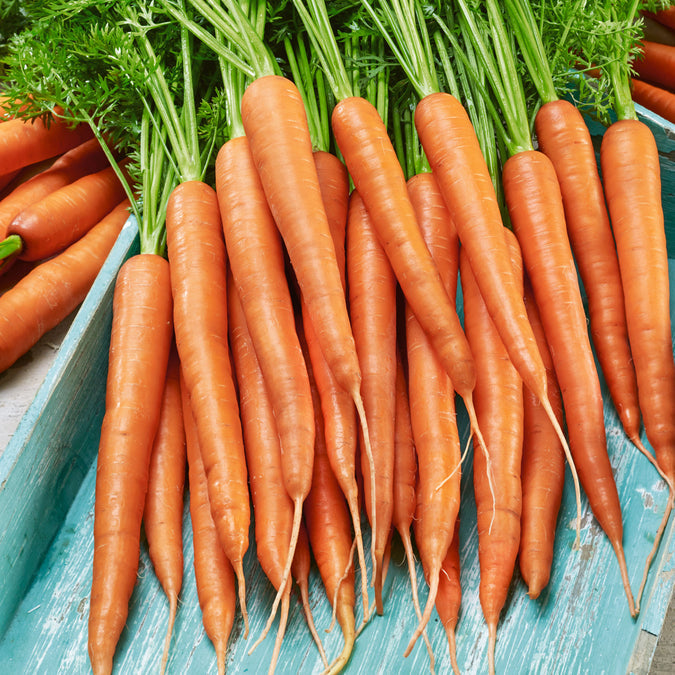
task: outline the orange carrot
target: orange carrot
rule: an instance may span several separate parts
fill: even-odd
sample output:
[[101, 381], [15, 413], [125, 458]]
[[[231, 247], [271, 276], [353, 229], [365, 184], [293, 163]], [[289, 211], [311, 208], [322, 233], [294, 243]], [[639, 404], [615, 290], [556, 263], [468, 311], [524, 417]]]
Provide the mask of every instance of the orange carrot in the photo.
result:
[[617, 557], [631, 616], [635, 614], [634, 600], [630, 587], [623, 548], [623, 525], [618, 493], [607, 451], [602, 398], [599, 380], [589, 340], [584, 310], [566, 229], [560, 189], [552, 163], [542, 152], [524, 151], [511, 156], [504, 165], [502, 175], [507, 204], [513, 227], [523, 252], [523, 257], [552, 356], [564, 403], [571, 449], [580, 480], [595, 516], [608, 537]]
[[671, 7], [654, 13], [654, 18], [659, 22], [675, 31], [675, 7]]
[[617, 256], [590, 133], [580, 112], [573, 104], [564, 99], [545, 103], [536, 114], [535, 125], [540, 148], [553, 163], [560, 186], [569, 238], [588, 298], [591, 336], [601, 368], [623, 427], [631, 441], [645, 453], [644, 447], [640, 440], [640, 415], [635, 374], [627, 334], [623, 292]]
[[[361, 528], [359, 498], [362, 494], [357, 483], [356, 474], [360, 467], [356, 463], [358, 433], [355, 407], [350, 395], [338, 385], [322, 353], [305, 303], [301, 301], [304, 334], [317, 388], [321, 402], [328, 457], [334, 474], [344, 493], [351, 513], [361, 574], [361, 592], [365, 618], [369, 615], [368, 582]], [[315, 150], [314, 157], [319, 183], [334, 246], [343, 288], [346, 293], [346, 261], [345, 240], [349, 195], [349, 181], [345, 166], [334, 154]]]
[[[20, 169], [2, 174], [0, 174], [0, 191], [7, 187], [20, 173]], [[0, 192], [0, 198], [2, 195]]]
[[[399, 535], [404, 547], [410, 579], [413, 604], [418, 620], [422, 621], [422, 612], [419, 604], [416, 567], [411, 534], [411, 529], [416, 511], [417, 459], [414, 443], [407, 384], [401, 349], [397, 349], [397, 356], [395, 434], [395, 447], [393, 489], [393, 504], [392, 523]], [[431, 645], [425, 630], [423, 634], [430, 659], [430, 668], [433, 673], [435, 660]]]
[[118, 274], [113, 301], [113, 320], [106, 397], [106, 410], [102, 425], [97, 466], [94, 531], [94, 555], [89, 617], [89, 654], [94, 674], [98, 675], [112, 672], [114, 650], [128, 615], [128, 603], [136, 581], [140, 547], [140, 531], [147, 485], [151, 450], [159, 420], [162, 396], [171, 341], [171, 298], [168, 262], [156, 254], [139, 254], [127, 260]]
[[15, 235], [21, 238], [21, 247], [17, 257], [26, 260], [40, 260], [52, 255], [78, 239], [125, 197], [125, 189], [111, 166], [98, 172], [86, 175], [50, 193], [35, 203], [22, 210], [10, 223], [7, 228], [7, 236]]
[[[526, 387], [523, 393], [524, 417], [524, 431], [521, 475], [522, 495], [521, 534], [519, 552], [519, 562], [521, 574], [528, 587], [528, 595], [536, 599], [549, 580], [552, 562], [556, 523], [563, 492], [565, 472], [565, 456], [556, 432], [538, 401]], [[525, 298], [527, 311], [548, 375], [548, 398], [561, 426], [563, 421], [563, 409], [561, 395], [555, 374], [553, 363], [539, 315], [529, 282], [525, 282]]]
[[230, 276], [228, 280], [228, 299], [230, 340], [239, 390], [240, 410], [251, 495], [253, 504], [257, 555], [263, 569], [281, 598], [282, 610], [272, 659], [269, 668], [270, 673], [274, 671], [287, 619], [291, 586], [287, 581], [287, 570], [290, 548], [294, 534], [300, 535], [293, 532], [294, 518], [294, 503], [283, 486], [283, 460], [280, 440], [269, 391], [257, 356], [236, 285]]
[[634, 78], [632, 80], [632, 97], [635, 102], [654, 112], [675, 125], [675, 93], [670, 92], [660, 87], [655, 86]]
[[383, 558], [392, 523], [396, 393], [396, 279], [388, 259], [376, 236], [371, 220], [358, 191], [354, 189], [350, 198], [347, 228], [347, 275], [349, 279], [349, 303], [352, 326], [362, 377], [361, 389], [371, 442], [373, 463], [366, 461], [367, 454], [363, 451], [361, 469], [363, 474], [365, 503], [372, 530], [374, 565], [373, 574], [377, 614], [383, 614], [382, 588], [383, 580]]
[[[416, 539], [426, 577], [429, 583], [429, 594], [422, 618], [405, 652], [406, 657], [410, 652], [415, 641], [429, 620], [434, 606], [443, 562], [450, 546], [459, 509], [461, 472], [460, 467], [461, 450], [456, 420], [453, 382], [444, 369], [435, 350], [408, 303], [406, 327], [409, 371], [408, 381], [412, 427], [418, 459], [419, 475], [417, 490]], [[442, 275], [445, 291], [450, 299], [455, 297], [458, 259], [458, 240], [434, 178], [431, 173], [421, 173], [408, 180], [408, 189], [424, 241]]]
[[668, 90], [675, 93], [675, 46], [646, 40], [642, 40], [640, 52], [634, 60], [632, 64], [638, 78]]
[[460, 266], [464, 305], [465, 330], [475, 356], [478, 374], [475, 396], [476, 412], [487, 446], [491, 452], [491, 462], [494, 475], [496, 503], [493, 507], [487, 479], [487, 465], [484, 453], [474, 453], [474, 489], [476, 501], [480, 572], [479, 596], [489, 635], [488, 650], [489, 673], [494, 673], [494, 660], [497, 626], [514, 570], [520, 536], [521, 491], [520, 474], [523, 434], [523, 387], [521, 379], [511, 362], [483, 301], [464, 247], [460, 253]]
[[351, 563], [352, 540], [350, 514], [342, 492], [333, 474], [328, 460], [323, 431], [323, 419], [319, 413], [320, 407], [310, 368], [310, 377], [315, 403], [316, 430], [315, 453], [311, 490], [305, 502], [305, 516], [311, 548], [328, 597], [334, 604], [337, 620], [343, 632], [344, 644], [342, 652], [330, 665], [326, 672], [333, 674], [339, 672], [349, 660], [355, 642], [354, 587], [354, 572]]
[[456, 654], [456, 628], [458, 621], [461, 601], [459, 538], [459, 527], [460, 521], [458, 516], [455, 522], [455, 528], [451, 544], [442, 566], [440, 576], [438, 593], [436, 599], [436, 608], [446, 633], [451, 663], [455, 675], [459, 675], [459, 667]]
[[171, 270], [171, 283], [174, 302], [174, 323], [177, 347], [199, 435], [199, 441], [208, 482], [211, 509], [223, 548], [235, 571], [238, 581], [238, 593], [247, 634], [248, 618], [246, 610], [243, 556], [248, 547], [250, 514], [246, 467], [238, 406], [231, 368], [228, 340], [226, 284], [226, 257], [216, 193], [211, 187], [199, 181], [185, 181], [174, 189], [169, 200], [166, 218], [167, 248]]
[[143, 522], [148, 544], [148, 550], [155, 572], [169, 600], [170, 613], [160, 673], [165, 672], [183, 577], [183, 551], [182, 530], [186, 453], [180, 382], [180, 369], [175, 345], [171, 346], [159, 422], [150, 460], [148, 487], [143, 516]]
[[100, 171], [107, 165], [107, 160], [97, 139], [90, 139], [63, 154], [47, 169], [34, 176], [16, 188], [0, 202], [0, 235], [3, 239], [6, 235], [6, 229], [10, 222], [25, 208], [43, 198], [48, 194], [89, 173]]
[[190, 510], [192, 525], [195, 579], [204, 628], [216, 651], [218, 674], [224, 675], [227, 646], [234, 621], [236, 608], [236, 592], [233, 568], [223, 550], [211, 512], [208, 486], [200, 446], [198, 432], [184, 380], [181, 378], [181, 387], [189, 472]]
[[247, 138], [240, 135], [222, 145], [216, 160], [216, 186], [226, 247], [233, 278], [243, 310], [246, 325], [269, 396], [279, 438], [283, 484], [294, 506], [294, 514], [284, 572], [277, 588], [278, 593], [267, 625], [261, 637], [265, 635], [287, 586], [302, 516], [302, 505], [310, 488], [314, 440], [314, 424], [311, 395], [306, 368], [296, 332], [294, 312], [286, 279], [282, 243], [252, 159]]
[[24, 354], [48, 331], [70, 314], [84, 299], [129, 215], [129, 203], [125, 200], [79, 241], [52, 259], [36, 266], [11, 289], [0, 296], [0, 372], [5, 370]]
[[17, 118], [0, 122], [0, 165], [5, 173], [20, 169], [45, 159], [57, 156], [92, 138], [93, 132], [87, 125], [81, 124], [73, 126], [56, 116], [48, 125], [41, 119], [27, 120]]
[[[670, 494], [663, 521], [655, 542], [656, 547], [673, 505], [673, 485], [675, 481], [675, 369], [672, 350], [669, 299], [668, 259], [661, 201], [660, 165], [657, 147], [650, 129], [637, 119], [619, 119], [605, 132], [601, 147], [601, 162], [608, 205], [616, 243], [624, 289], [629, 336], [637, 378], [639, 399], [647, 438], [654, 449], [657, 462], [669, 485]], [[648, 567], [655, 551], [655, 547], [646, 562]], [[644, 577], [638, 596], [638, 602], [645, 583]]]

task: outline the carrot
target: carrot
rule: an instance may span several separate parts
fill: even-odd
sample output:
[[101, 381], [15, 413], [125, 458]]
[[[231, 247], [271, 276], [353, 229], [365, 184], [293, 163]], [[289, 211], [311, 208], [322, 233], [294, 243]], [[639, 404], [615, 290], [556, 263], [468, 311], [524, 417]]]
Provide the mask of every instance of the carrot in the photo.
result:
[[366, 511], [370, 520], [373, 540], [374, 565], [373, 574], [377, 614], [383, 614], [382, 588], [383, 556], [392, 523], [396, 393], [396, 280], [388, 259], [376, 236], [371, 220], [358, 190], [351, 193], [347, 226], [347, 274], [349, 281], [349, 303], [351, 320], [362, 377], [361, 389], [371, 442], [373, 462], [372, 469], [365, 452], [361, 454]]
[[5, 173], [17, 170], [42, 160], [57, 156], [92, 138], [93, 134], [92, 130], [85, 124], [72, 125], [59, 118], [57, 112], [48, 125], [40, 118], [29, 120], [17, 118], [0, 122], [0, 165]]
[[227, 323], [226, 256], [216, 192], [202, 181], [184, 181], [174, 189], [168, 203], [166, 217], [167, 248], [171, 270], [171, 284], [174, 301], [174, 323], [177, 347], [198, 431], [202, 456], [209, 486], [209, 497], [214, 520], [225, 552], [233, 567], [238, 581], [238, 594], [247, 634], [248, 620], [246, 609], [243, 557], [248, 546], [250, 515], [246, 468], [240, 418], [231, 368]]
[[208, 485], [201, 453], [198, 432], [184, 380], [181, 377], [181, 388], [189, 472], [190, 510], [192, 525], [195, 579], [204, 628], [216, 651], [218, 674], [225, 674], [225, 660], [227, 645], [234, 622], [236, 606], [236, 592], [233, 568], [223, 550], [210, 507]]
[[111, 673], [115, 648], [126, 621], [129, 600], [136, 581], [140, 547], [140, 529], [147, 486], [151, 449], [158, 424], [171, 339], [171, 298], [168, 262], [158, 254], [139, 254], [127, 260], [120, 270], [115, 287], [105, 414], [102, 425], [97, 466], [94, 533], [94, 555], [89, 617], [89, 654], [94, 674]]
[[[480, 581], [479, 592], [481, 605], [488, 628], [488, 660], [490, 673], [494, 673], [494, 658], [497, 626], [514, 570], [520, 536], [521, 491], [520, 474], [523, 434], [523, 388], [521, 379], [510, 360], [483, 301], [464, 248], [460, 252], [460, 268], [464, 301], [465, 329], [475, 357], [479, 375], [476, 388], [476, 412], [487, 446], [491, 450], [492, 470], [494, 474], [496, 503], [493, 511], [487, 478], [487, 465], [484, 453], [474, 454], [474, 489], [476, 501], [479, 547]], [[514, 256], [514, 273], [520, 263]], [[505, 242], [509, 231], [504, 229]]]
[[126, 200], [113, 210], [80, 240], [52, 259], [36, 266], [11, 289], [0, 296], [0, 372], [6, 370], [24, 354], [47, 332], [67, 316], [82, 302], [104, 262], [129, 214], [129, 204]]
[[[519, 562], [521, 574], [527, 586], [530, 598], [537, 598], [549, 581], [552, 562], [556, 523], [564, 486], [565, 466], [564, 453], [557, 435], [539, 402], [526, 387], [523, 393], [524, 427], [521, 474], [522, 492], [521, 534], [519, 552]], [[529, 281], [525, 282], [525, 298], [528, 314], [548, 375], [548, 394], [551, 405], [561, 425], [563, 421], [563, 409], [561, 395], [555, 374], [553, 363]]]
[[175, 345], [171, 346], [159, 422], [150, 460], [148, 487], [143, 516], [143, 522], [148, 544], [148, 551], [156, 574], [168, 598], [170, 612], [160, 673], [165, 672], [183, 577], [183, 552], [182, 529], [186, 454], [182, 404], [181, 400], [179, 363]]
[[[350, 395], [338, 385], [322, 353], [305, 303], [301, 302], [304, 334], [317, 388], [321, 402], [328, 457], [334, 474], [346, 498], [352, 518], [361, 575], [361, 592], [365, 618], [369, 613], [368, 582], [360, 518], [359, 496], [362, 492], [357, 483], [356, 475], [362, 464], [356, 462], [358, 433], [355, 407]], [[346, 292], [346, 262], [345, 241], [349, 194], [349, 181], [345, 166], [335, 155], [324, 151], [314, 151], [314, 158], [322, 196], [326, 211], [343, 287]]]
[[[419, 604], [416, 567], [411, 534], [412, 523], [415, 517], [417, 477], [417, 457], [414, 442], [407, 385], [401, 349], [397, 349], [395, 436], [395, 448], [393, 486], [393, 504], [392, 523], [399, 535], [403, 544], [408, 566], [413, 604], [418, 620], [422, 621], [422, 612]], [[435, 660], [431, 645], [425, 630], [423, 634], [430, 660], [430, 669], [433, 673]]]
[[451, 663], [455, 675], [459, 675], [459, 667], [456, 654], [456, 628], [458, 621], [461, 601], [459, 538], [459, 527], [460, 521], [458, 516], [455, 522], [455, 528], [452, 541], [442, 565], [436, 602], [436, 608], [446, 633]]
[[[669, 299], [668, 259], [661, 202], [660, 164], [657, 147], [650, 129], [637, 119], [621, 118], [605, 131], [601, 147], [601, 160], [606, 196], [616, 243], [624, 289], [629, 336], [638, 383], [638, 393], [646, 435], [655, 452], [656, 460], [669, 486], [670, 495], [654, 548], [647, 561], [646, 573], [673, 505], [673, 485], [675, 478], [675, 365], [673, 361]], [[638, 596], [638, 604], [645, 582], [644, 578]]]
[[[406, 323], [407, 349], [409, 374], [408, 381], [412, 427], [418, 459], [419, 473], [417, 490], [416, 539], [426, 577], [429, 583], [429, 594], [423, 615], [404, 654], [409, 654], [415, 641], [428, 622], [435, 603], [442, 565], [452, 540], [455, 521], [459, 512], [461, 471], [460, 467], [461, 449], [456, 421], [454, 381], [447, 374], [420, 323], [409, 307]], [[449, 297], [455, 298], [458, 263], [458, 240], [434, 177], [431, 173], [420, 173], [408, 180], [408, 189], [424, 241], [442, 275], [444, 290]]]
[[330, 467], [323, 432], [323, 419], [319, 412], [320, 406], [310, 367], [308, 367], [315, 405], [316, 435], [312, 482], [311, 490], [305, 502], [305, 519], [311, 547], [328, 598], [333, 602], [337, 620], [343, 632], [344, 645], [341, 653], [330, 665], [326, 673], [337, 673], [348, 663], [355, 641], [354, 588], [354, 572], [350, 562], [352, 553], [351, 520], [346, 501]]
[[239, 390], [240, 410], [251, 495], [253, 504], [257, 555], [263, 569], [281, 598], [282, 610], [272, 659], [269, 668], [270, 673], [274, 671], [287, 619], [291, 586], [287, 581], [287, 566], [293, 536], [299, 536], [293, 529], [295, 508], [292, 500], [283, 486], [283, 459], [280, 440], [270, 394], [257, 356], [236, 285], [230, 276], [228, 280], [228, 299], [230, 340]]
[[638, 78], [675, 93], [675, 46], [663, 44], [646, 40], [641, 40], [641, 48], [632, 64]]
[[0, 177], [0, 191], [7, 187], [19, 174], [21, 170], [17, 168], [17, 170], [1, 174]]
[[279, 602], [286, 589], [302, 516], [302, 505], [310, 488], [314, 438], [314, 426], [311, 395], [305, 364], [296, 333], [294, 313], [286, 277], [281, 239], [270, 211], [252, 159], [247, 138], [239, 135], [222, 145], [216, 160], [216, 187], [227, 251], [233, 279], [239, 295], [248, 330], [267, 389], [279, 436], [283, 483], [294, 506], [294, 515], [285, 567], [268, 624], [261, 637], [266, 634]]
[[567, 229], [577, 265], [588, 297], [591, 336], [601, 368], [623, 427], [631, 441], [645, 453], [644, 447], [640, 440], [640, 415], [635, 374], [628, 339], [622, 286], [614, 242], [590, 134], [579, 110], [567, 100], [553, 100], [544, 104], [536, 115], [535, 126], [540, 148], [552, 162], [558, 178], [562, 195]]
[[632, 97], [635, 102], [647, 108], [675, 125], [675, 93], [670, 92], [660, 87], [655, 86], [637, 79], [633, 77], [632, 82]]
[[86, 175], [50, 193], [35, 203], [22, 210], [10, 223], [7, 228], [8, 238], [19, 239], [17, 257], [26, 260], [41, 260], [59, 251], [78, 239], [125, 197], [124, 187], [111, 166], [98, 172]]
[[675, 7], [671, 7], [654, 13], [654, 18], [660, 23], [670, 28], [675, 31]]
[[102, 170], [108, 163], [97, 139], [90, 139], [61, 155], [50, 167], [18, 186], [0, 202], [0, 236], [5, 237], [7, 226], [23, 209], [43, 198], [48, 194], [81, 177], [86, 174]]

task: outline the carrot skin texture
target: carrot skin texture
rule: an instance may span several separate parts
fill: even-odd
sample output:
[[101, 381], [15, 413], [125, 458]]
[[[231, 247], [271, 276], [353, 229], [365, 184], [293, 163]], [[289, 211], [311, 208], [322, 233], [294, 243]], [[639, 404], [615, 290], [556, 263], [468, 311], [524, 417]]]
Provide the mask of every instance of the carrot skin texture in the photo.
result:
[[535, 119], [535, 126], [540, 147], [553, 163], [560, 186], [569, 238], [588, 298], [591, 336], [603, 374], [623, 427], [630, 439], [639, 441], [640, 429], [640, 415], [636, 380], [627, 333], [624, 298], [615, 246], [592, 141], [585, 122], [579, 110], [569, 101], [559, 100], [542, 105]]
[[0, 296], [0, 372], [6, 370], [33, 346], [42, 336], [66, 317], [83, 301], [129, 215], [129, 201], [124, 201], [83, 237], [57, 256], [36, 266], [11, 289]]
[[666, 90], [634, 78], [632, 80], [632, 97], [635, 102], [651, 110], [665, 119], [675, 124], [675, 94]]
[[0, 165], [5, 173], [20, 169], [45, 159], [57, 156], [92, 138], [93, 133], [87, 125], [80, 124], [72, 128], [65, 122], [57, 117], [51, 121], [49, 127], [40, 119], [28, 121], [18, 118], [0, 122]]
[[[530, 598], [537, 598], [544, 587], [548, 584], [553, 558], [553, 551], [557, 518], [562, 498], [565, 475], [565, 456], [558, 437], [548, 417], [532, 392], [525, 388], [523, 394], [524, 418], [524, 432], [521, 476], [522, 492], [521, 534], [519, 552], [519, 564], [522, 577], [527, 585]], [[548, 398], [561, 426], [563, 421], [563, 406], [551, 356], [531, 288], [526, 279], [525, 298], [527, 311], [548, 375]]]
[[358, 97], [352, 97], [337, 103], [332, 115], [332, 128], [350, 174], [367, 208], [380, 241], [386, 253], [405, 296], [437, 351], [445, 368], [451, 376], [456, 390], [464, 397], [469, 395], [475, 385], [475, 375], [472, 359], [457, 316], [448, 298], [437, 270], [420, 234], [412, 205], [409, 198], [403, 173], [385, 127], [375, 107], [366, 100]]
[[236, 605], [235, 575], [232, 566], [224, 552], [220, 540], [211, 512], [207, 481], [200, 448], [198, 433], [187, 392], [187, 387], [181, 386], [189, 471], [190, 511], [192, 521], [195, 577], [199, 603], [202, 611], [202, 619], [205, 630], [216, 651], [219, 675], [225, 673], [225, 657], [227, 645], [235, 617]]
[[476, 501], [480, 572], [479, 597], [490, 636], [489, 658], [490, 672], [494, 672], [494, 644], [499, 616], [504, 606], [515, 566], [520, 537], [521, 491], [520, 475], [523, 435], [523, 387], [521, 379], [511, 362], [483, 301], [465, 250], [460, 250], [460, 266], [464, 303], [465, 329], [476, 360], [478, 376], [475, 394], [476, 413], [487, 445], [491, 453], [492, 468], [496, 484], [494, 508], [488, 484], [486, 459], [483, 452], [474, 453], [474, 489]]
[[158, 427], [150, 459], [149, 476], [143, 519], [149, 554], [156, 575], [169, 601], [170, 613], [161, 672], [165, 669], [183, 576], [183, 551], [182, 530], [186, 457], [185, 436], [180, 385], [180, 368], [175, 345], [171, 345]]
[[88, 649], [93, 670], [97, 675], [111, 672], [115, 648], [128, 614], [128, 605], [136, 580], [140, 548], [140, 531], [147, 486], [151, 450], [158, 423], [171, 340], [171, 298], [168, 264], [164, 258], [151, 254], [141, 254], [128, 259], [120, 270], [115, 287], [105, 414], [102, 425], [97, 466], [95, 508], [93, 573], [88, 630]]
[[607, 451], [602, 398], [599, 380], [589, 340], [585, 315], [566, 229], [561, 194], [553, 166], [545, 155], [537, 151], [526, 151], [510, 157], [504, 165], [502, 175], [507, 204], [515, 233], [522, 248], [523, 257], [552, 356], [564, 403], [570, 446], [579, 477], [594, 515], [611, 542], [618, 559], [631, 614], [635, 611], [623, 554], [623, 523], [618, 493]]
[[384, 552], [392, 524], [394, 465], [394, 424], [396, 408], [396, 279], [388, 259], [378, 240], [371, 220], [359, 192], [355, 190], [351, 193], [347, 229], [347, 275], [349, 279], [349, 300], [350, 314], [362, 378], [361, 389], [372, 447], [375, 486], [373, 495], [371, 468], [365, 452], [361, 453], [361, 468], [364, 478], [364, 494], [367, 514], [374, 529], [375, 597], [378, 615], [383, 613], [382, 582]]
[[87, 174], [103, 170], [109, 163], [96, 139], [90, 139], [65, 153], [48, 168], [15, 188], [10, 194], [0, 201], [0, 236], [6, 237], [6, 229], [14, 218], [25, 208], [41, 199], [50, 193]]
[[641, 40], [641, 54], [637, 55], [632, 64], [638, 78], [675, 93], [675, 46], [647, 40]]
[[661, 184], [658, 152], [652, 133], [646, 125], [634, 120], [619, 120], [606, 131], [601, 147], [601, 161], [607, 198], [619, 259], [624, 288], [629, 335], [637, 377], [639, 398], [647, 438], [654, 449], [657, 462], [671, 481], [675, 481], [675, 368], [673, 361], [669, 301], [668, 261], [661, 198]]
[[226, 555], [232, 564], [238, 579], [241, 609], [245, 615], [244, 580], [242, 562], [248, 543], [250, 514], [246, 467], [240, 418], [230, 359], [228, 339], [227, 310], [226, 256], [219, 211], [215, 190], [198, 180], [180, 183], [173, 191], [168, 203], [166, 220], [167, 248], [171, 270], [171, 283], [174, 302], [174, 325], [177, 347], [199, 436], [199, 442], [209, 487], [209, 498], [214, 520]]
[[545, 397], [546, 375], [528, 320], [522, 297], [517, 291], [517, 282], [513, 274], [509, 253], [504, 241], [502, 220], [492, 182], [475, 133], [465, 110], [458, 100], [446, 93], [428, 95], [418, 103], [415, 114], [415, 124], [422, 144], [456, 227], [461, 242], [467, 253], [475, 275], [491, 316], [513, 363], [526, 384], [541, 398]]
[[307, 304], [323, 352], [340, 386], [354, 396], [360, 391], [360, 372], [336, 259], [317, 176], [304, 106], [296, 86], [284, 77], [268, 76], [256, 79], [244, 92], [241, 105], [242, 119], [254, 161], [275, 221], [284, 241], [304, 299]]
[[7, 229], [7, 235], [16, 234], [22, 238], [23, 248], [17, 257], [30, 261], [41, 260], [57, 252], [78, 239], [125, 197], [124, 188], [112, 168], [108, 167], [96, 173], [87, 175], [50, 193], [34, 204], [21, 211], [11, 222]]

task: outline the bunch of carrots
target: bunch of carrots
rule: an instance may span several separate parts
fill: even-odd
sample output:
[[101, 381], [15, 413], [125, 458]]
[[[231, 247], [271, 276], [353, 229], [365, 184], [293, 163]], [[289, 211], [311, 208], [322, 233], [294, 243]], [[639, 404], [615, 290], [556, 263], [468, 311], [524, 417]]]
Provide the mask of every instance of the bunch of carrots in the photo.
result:
[[[253, 650], [279, 617], [270, 673], [277, 667], [295, 580], [307, 623], [328, 673], [346, 668], [360, 628], [386, 610], [383, 594], [394, 528], [405, 546], [418, 625], [403, 655], [422, 637], [435, 667], [427, 630], [434, 606], [447, 634], [452, 669], [459, 673], [454, 637], [461, 601], [459, 546], [460, 483], [465, 452], [457, 425], [458, 396], [469, 417], [478, 521], [481, 604], [489, 631], [488, 670], [494, 673], [497, 628], [517, 562], [534, 599], [548, 583], [566, 462], [575, 485], [578, 541], [582, 490], [616, 554], [630, 613], [636, 617], [651, 561], [672, 509], [675, 477], [675, 364], [672, 353], [667, 263], [656, 146], [629, 101], [634, 42], [616, 60], [600, 61], [601, 48], [568, 56], [603, 71], [602, 87], [618, 118], [602, 141], [602, 184], [587, 128], [578, 109], [564, 98], [559, 76], [569, 65], [546, 52], [541, 12], [562, 12], [560, 3], [458, 0], [428, 12], [418, 0], [325, 2], [296, 0], [277, 8], [259, 0], [164, 0], [112, 9], [105, 0], [80, 0], [57, 22], [37, 21], [30, 36], [57, 37], [79, 59], [100, 65], [98, 95], [81, 84], [53, 87], [53, 101], [94, 138], [53, 151], [61, 157], [21, 187], [53, 172], [65, 183], [51, 194], [106, 173], [120, 191], [87, 235], [71, 226], [75, 243], [44, 233], [31, 240], [26, 205], [0, 230], [10, 258], [61, 260], [111, 218], [121, 227], [131, 207], [139, 222], [140, 252], [122, 265], [115, 288], [105, 411], [97, 465], [93, 573], [89, 612], [89, 654], [94, 674], [110, 673], [136, 580], [142, 529], [170, 610], [161, 671], [167, 667], [183, 579], [182, 518], [186, 478], [193, 529], [196, 581], [204, 625], [223, 673], [237, 606], [248, 635], [245, 556], [253, 521], [259, 562], [276, 593], [268, 621]], [[669, 488], [670, 498], [637, 595], [631, 589], [624, 553], [621, 507], [607, 451], [599, 376], [591, 343], [628, 438], [650, 460]], [[313, 620], [307, 591], [312, 554], [345, 641], [342, 652], [328, 659]], [[139, 144], [123, 161], [108, 149], [106, 135], [124, 106], [101, 98], [119, 87], [134, 101]], [[618, 25], [634, 26], [635, 5], [601, 2], [578, 18], [579, 32], [601, 18], [609, 40]], [[430, 589], [424, 608], [417, 597], [414, 542]], [[47, 82], [67, 77], [44, 59], [33, 66]], [[88, 142], [102, 164], [78, 170]], [[13, 45], [23, 73], [26, 69], [25, 36]], [[360, 570], [361, 626], [356, 626], [356, 566]], [[357, 20], [362, 32], [339, 40], [340, 28]], [[575, 264], [589, 297], [589, 333]], [[361, 510], [371, 529], [371, 549], [364, 550]], [[655, 298], [648, 316], [639, 309], [645, 295]], [[92, 210], [94, 187], [86, 187], [87, 209]], [[366, 558], [371, 558], [372, 606]], [[26, 111], [40, 103], [26, 97]]]

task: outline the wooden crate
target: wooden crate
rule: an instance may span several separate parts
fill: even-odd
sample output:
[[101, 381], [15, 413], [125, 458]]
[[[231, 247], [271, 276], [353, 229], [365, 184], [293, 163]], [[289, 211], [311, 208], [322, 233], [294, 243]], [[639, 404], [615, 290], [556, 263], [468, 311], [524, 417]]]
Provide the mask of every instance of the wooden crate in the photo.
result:
[[[112, 287], [119, 264], [138, 247], [132, 222], [126, 228], [72, 326], [45, 381], [0, 460], [0, 662], [12, 673], [90, 673], [87, 651], [87, 620], [93, 546], [93, 509], [96, 453], [103, 408]], [[568, 483], [561, 508], [551, 582], [538, 601], [529, 600], [523, 582], [516, 571], [498, 630], [496, 665], [498, 673], [646, 673], [672, 596], [675, 576], [674, 518], [669, 524], [646, 589], [639, 619], [630, 618], [612, 548], [592, 517], [585, 500], [580, 550], [573, 550], [574, 497]], [[625, 438], [602, 381], [609, 450], [623, 508], [626, 556], [632, 585], [636, 590], [668, 495], [662, 481]], [[416, 625], [402, 549], [395, 537], [384, 594], [385, 616], [374, 618], [359, 636], [346, 673], [420, 673], [428, 670], [429, 660], [421, 640], [407, 660], [401, 655]], [[169, 608], [152, 571], [144, 542], [137, 586], [131, 601], [129, 618], [116, 652], [115, 673], [158, 672]], [[464, 470], [460, 533], [463, 601], [457, 637], [459, 663], [463, 673], [486, 672], [487, 635], [478, 599], [477, 533], [469, 461]], [[185, 579], [168, 667], [168, 673], [216, 673], [214, 650], [203, 631], [194, 580], [189, 513], [186, 506], [184, 535]], [[267, 670], [274, 639], [271, 634], [251, 656], [246, 653], [262, 629], [273, 600], [273, 590], [259, 568], [253, 543], [245, 559], [251, 628], [250, 638], [244, 641], [240, 616], [235, 622], [226, 664], [229, 673], [255, 673]], [[653, 127], [661, 151], [664, 205], [671, 263], [671, 282], [675, 281], [675, 128], [640, 108], [643, 118]], [[277, 673], [314, 673], [323, 668], [307, 631], [298, 601], [293, 602]], [[330, 659], [343, 645], [338, 627], [326, 634], [331, 611], [315, 568], [310, 579], [312, 611]], [[435, 612], [428, 628], [439, 674], [450, 672], [446, 636]], [[418, 580], [422, 603], [426, 598], [426, 585], [419, 565]], [[467, 417], [459, 410], [463, 441], [467, 436]], [[596, 124], [591, 130], [598, 139], [603, 129]], [[357, 604], [357, 623], [362, 610]]]

